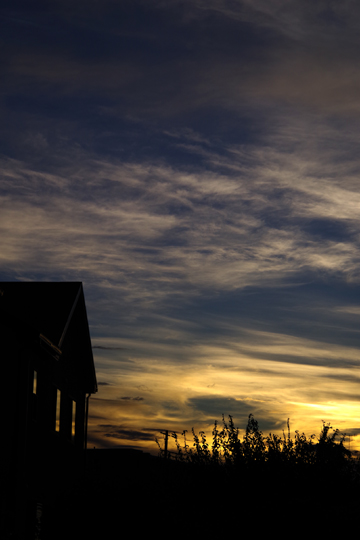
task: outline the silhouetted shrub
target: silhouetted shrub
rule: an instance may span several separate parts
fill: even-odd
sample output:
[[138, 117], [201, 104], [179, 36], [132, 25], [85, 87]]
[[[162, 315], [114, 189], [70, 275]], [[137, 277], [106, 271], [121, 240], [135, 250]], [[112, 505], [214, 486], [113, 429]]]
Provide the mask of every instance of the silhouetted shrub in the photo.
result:
[[[192, 428], [193, 443], [190, 445], [186, 436], [187, 431], [182, 432], [183, 440], [182, 445], [176, 432], [171, 434], [175, 442], [177, 452], [169, 454], [169, 459], [191, 464], [193, 469], [205, 468], [207, 471], [211, 466], [212, 474], [217, 468], [227, 475], [241, 475], [242, 479], [258, 479], [278, 481], [284, 479], [298, 481], [300, 487], [312, 479], [322, 483], [324, 487], [326, 483], [333, 485], [346, 482], [358, 482], [359, 477], [357, 463], [351, 456], [350, 452], [344, 446], [345, 435], [341, 435], [338, 429], [333, 429], [331, 425], [324, 422], [318, 439], [314, 434], [309, 437], [296, 430], [294, 439], [291, 438], [289, 420], [287, 424], [288, 432], [282, 436], [271, 434], [264, 436], [252, 414], [250, 413], [245, 433], [241, 441], [238, 430], [235, 426], [231, 415], [227, 422], [223, 414], [222, 428], [215, 422], [212, 434], [212, 444], [208, 442], [205, 434], [202, 430], [198, 436]], [[158, 440], [157, 442], [160, 452], [160, 456], [165, 456]]]
[[[287, 434], [280, 436], [271, 433], [264, 437], [253, 415], [249, 415], [246, 431], [242, 439], [230, 415], [227, 422], [223, 415], [221, 428], [216, 421], [212, 433], [212, 443], [208, 442], [204, 431], [198, 434], [192, 429], [193, 443], [188, 442], [186, 430], [182, 434], [182, 439], [175, 433], [171, 434], [175, 442], [176, 452], [168, 453], [168, 459], [163, 461], [168, 467], [168, 492], [176, 495], [179, 508], [185, 500], [188, 507], [211, 522], [214, 515], [233, 515], [241, 518], [246, 526], [255, 526], [265, 531], [267, 520], [284, 520], [289, 525], [295, 520], [301, 520], [304, 526], [314, 527], [314, 523], [319, 523], [319, 516], [326, 514], [332, 516], [334, 524], [344, 523], [344, 519], [353, 519], [357, 512], [360, 501], [359, 463], [344, 446], [345, 436], [324, 422], [319, 436], [312, 435], [308, 437], [297, 430], [293, 439], [290, 435], [290, 425], [287, 421]], [[159, 458], [165, 457], [160, 445], [156, 440], [159, 447]]]

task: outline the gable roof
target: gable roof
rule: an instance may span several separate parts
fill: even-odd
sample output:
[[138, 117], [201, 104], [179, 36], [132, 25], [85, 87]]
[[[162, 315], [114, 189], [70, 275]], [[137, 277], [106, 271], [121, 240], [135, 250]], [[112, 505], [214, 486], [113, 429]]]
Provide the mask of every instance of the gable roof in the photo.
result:
[[69, 374], [79, 382], [86, 393], [95, 393], [97, 389], [96, 376], [82, 282], [0, 282], [0, 310], [3, 320], [29, 339], [39, 340], [59, 362]]

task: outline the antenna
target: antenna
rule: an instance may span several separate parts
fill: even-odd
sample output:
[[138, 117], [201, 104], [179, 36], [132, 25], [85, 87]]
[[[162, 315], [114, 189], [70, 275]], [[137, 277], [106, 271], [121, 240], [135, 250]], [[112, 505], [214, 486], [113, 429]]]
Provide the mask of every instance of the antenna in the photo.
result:
[[159, 432], [164, 435], [165, 435], [165, 443], [164, 458], [167, 459], [168, 453], [168, 430], [165, 430], [165, 432]]
[[80, 284], [76, 297], [69, 315], [65, 326], [59, 342], [58, 347], [61, 348], [68, 328], [72, 317], [76, 307], [81, 291], [82, 288]]

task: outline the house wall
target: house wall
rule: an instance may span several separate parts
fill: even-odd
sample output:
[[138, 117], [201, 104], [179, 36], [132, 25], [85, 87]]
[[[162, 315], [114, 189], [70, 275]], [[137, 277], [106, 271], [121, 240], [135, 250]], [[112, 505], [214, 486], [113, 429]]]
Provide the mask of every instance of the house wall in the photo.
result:
[[[2, 332], [1, 340], [2, 360], [6, 359], [4, 373], [7, 388], [4, 411], [3, 434], [6, 438], [5, 451], [5, 458], [2, 469], [2, 484], [1, 527], [0, 532], [20, 527], [20, 532], [30, 538], [29, 529], [33, 528], [34, 515], [37, 504], [48, 505], [56, 504], [57, 497], [71, 488], [75, 479], [82, 474], [84, 465], [85, 399], [84, 392], [70, 384], [62, 370], [61, 363], [53, 358], [37, 344], [22, 341], [17, 333], [7, 328], [7, 333]], [[57, 403], [58, 389], [61, 393], [59, 412], [57, 417]], [[72, 431], [75, 423], [75, 437]], [[29, 520], [23, 519], [28, 514]]]
[[[97, 386], [82, 283], [24, 283], [10, 282], [0, 284], [0, 356], [2, 368], [2, 388], [0, 392], [2, 419], [2, 451], [0, 493], [0, 538], [20, 537], [29, 539], [34, 537], [34, 521], [39, 513], [39, 508], [53, 507], [61, 496], [64, 501], [75, 480], [84, 473], [85, 419], [86, 395], [97, 392]], [[46, 535], [44, 527], [41, 538], [53, 538], [54, 529]]]

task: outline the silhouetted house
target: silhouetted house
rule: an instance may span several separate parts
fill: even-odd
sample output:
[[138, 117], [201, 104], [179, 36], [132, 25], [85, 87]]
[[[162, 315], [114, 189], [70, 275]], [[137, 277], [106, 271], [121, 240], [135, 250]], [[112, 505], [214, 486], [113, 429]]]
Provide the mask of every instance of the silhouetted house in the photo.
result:
[[48, 505], [54, 504], [58, 495], [69, 490], [75, 478], [83, 472], [86, 443], [88, 404], [90, 395], [98, 391], [82, 283], [76, 282], [60, 282], [56, 283], [40, 282], [0, 282], [0, 354], [2, 369], [2, 456], [2, 529], [0, 535], [16, 530], [25, 537], [31, 537], [26, 527], [35, 521], [36, 512]]

